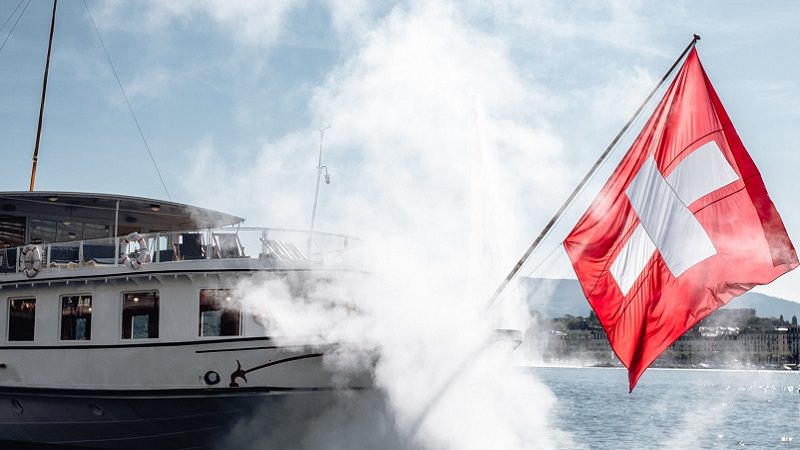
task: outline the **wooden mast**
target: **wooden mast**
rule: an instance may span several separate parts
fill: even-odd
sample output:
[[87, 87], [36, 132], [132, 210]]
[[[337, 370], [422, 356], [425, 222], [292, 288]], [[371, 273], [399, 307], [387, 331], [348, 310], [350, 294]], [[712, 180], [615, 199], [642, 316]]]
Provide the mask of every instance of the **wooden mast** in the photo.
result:
[[54, 32], [56, 16], [57, 0], [53, 0], [53, 10], [51, 24], [48, 47], [46, 62], [43, 80], [43, 84], [38, 123], [34, 151], [32, 161], [32, 168], [29, 191], [33, 192], [34, 190], [36, 173], [40, 141], [43, 118], [45, 103], [48, 76]]

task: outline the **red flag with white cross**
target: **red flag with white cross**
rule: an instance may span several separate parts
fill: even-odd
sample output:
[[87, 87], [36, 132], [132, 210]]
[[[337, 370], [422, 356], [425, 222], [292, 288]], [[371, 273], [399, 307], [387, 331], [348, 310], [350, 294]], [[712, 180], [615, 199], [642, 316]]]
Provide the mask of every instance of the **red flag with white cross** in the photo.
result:
[[628, 369], [630, 391], [648, 366], [680, 336], [713, 311], [755, 286], [769, 283], [798, 265], [798, 258], [780, 217], [767, 192], [760, 174], [744, 147], [693, 49], [651, 117], [600, 193], [565, 240], [564, 245], [586, 297], [602, 323], [614, 352]]

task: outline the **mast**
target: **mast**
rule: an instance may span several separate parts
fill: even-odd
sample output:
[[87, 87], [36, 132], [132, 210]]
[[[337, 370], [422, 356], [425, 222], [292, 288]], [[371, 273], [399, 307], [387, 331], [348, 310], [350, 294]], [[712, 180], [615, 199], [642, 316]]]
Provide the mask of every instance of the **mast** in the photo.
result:
[[319, 155], [317, 171], [318, 170], [316, 182], [316, 187], [314, 201], [313, 205], [308, 237], [307, 248], [308, 253], [310, 254], [313, 237], [319, 189], [322, 170], [325, 169], [326, 174], [325, 176], [326, 184], [330, 184], [330, 178], [327, 167], [322, 165], [322, 156], [324, 132], [332, 126], [328, 125], [320, 128], [320, 136]]
[[32, 168], [29, 191], [33, 192], [34, 191], [40, 141], [43, 118], [45, 103], [48, 75], [56, 17], [57, 0], [53, 0], [53, 8], [47, 53], [46, 62], [43, 80], [43, 85], [40, 106], [37, 130], [34, 151], [32, 159]]

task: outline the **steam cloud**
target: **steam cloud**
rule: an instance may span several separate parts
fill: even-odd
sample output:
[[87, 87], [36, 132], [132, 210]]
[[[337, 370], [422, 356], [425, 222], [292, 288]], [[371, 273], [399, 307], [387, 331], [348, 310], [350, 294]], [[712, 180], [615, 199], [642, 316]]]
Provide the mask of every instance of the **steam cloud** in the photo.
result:
[[[323, 162], [334, 177], [334, 183], [321, 189], [316, 228], [356, 234], [364, 239], [366, 276], [322, 280], [300, 297], [281, 281], [256, 279], [241, 287], [248, 305], [261, 305], [278, 335], [313, 335], [378, 354], [373, 395], [331, 399], [328, 407], [311, 415], [301, 404], [286, 405], [281, 424], [275, 424], [274, 408], [239, 425], [227, 443], [233, 448], [263, 448], [264, 444], [284, 448], [576, 448], [569, 435], [552, 426], [553, 393], [539, 381], [514, 367], [517, 356], [501, 343], [490, 344], [493, 327], [526, 328], [527, 311], [512, 293], [496, 308], [487, 311], [487, 300], [532, 234], [529, 217], [542, 211], [554, 211], [574, 176], [567, 169], [562, 143], [540, 112], [562, 108], [557, 97], [543, 89], [515, 63], [506, 41], [473, 25], [471, 14], [483, 11], [480, 6], [460, 10], [448, 3], [416, 3], [392, 8], [382, 17], [362, 20], [372, 12], [359, 2], [330, 8], [335, 26], [352, 50], [315, 91], [309, 105], [313, 123], [333, 126], [325, 134]], [[186, 182], [200, 204], [249, 213], [250, 223], [302, 228], [308, 220], [318, 133], [298, 130], [263, 146], [250, 160], [227, 160], [211, 139], [201, 142], [194, 157], [198, 161]], [[503, 8], [492, 18], [520, 27]], [[360, 366], [368, 362], [333, 357], [329, 363]], [[517, 203], [535, 191], [536, 201]], [[649, 81], [637, 72], [635, 86]], [[346, 304], [354, 304], [360, 314], [352, 314]], [[181, 11], [170, 10], [158, 17], [169, 17]], [[225, 180], [224, 187], [206, 180]]]
[[[394, 10], [370, 34], [355, 55], [330, 75], [314, 97], [311, 110], [334, 125], [325, 134], [325, 160], [335, 180], [321, 192], [318, 228], [352, 231], [364, 238], [366, 276], [315, 283], [305, 296], [294, 295], [281, 281], [255, 280], [242, 287], [248, 305], [261, 304], [278, 335], [313, 335], [378, 354], [375, 373], [376, 399], [333, 398], [329, 407], [309, 420], [292, 420], [288, 436], [267, 427], [273, 415], [253, 418], [232, 435], [231, 446], [271, 444], [301, 448], [353, 448], [352, 442], [380, 442], [374, 446], [405, 448], [555, 448], [570, 438], [552, 427], [550, 414], [555, 400], [549, 389], [513, 364], [516, 357], [503, 343], [491, 343], [491, 330], [496, 327], [525, 328], [528, 313], [512, 295], [492, 311], [486, 309], [489, 296], [520, 252], [511, 236], [531, 234], [518, 228], [514, 201], [518, 189], [550, 193], [561, 190], [549, 178], [564, 171], [556, 138], [552, 137], [535, 114], [537, 104], [547, 100], [520, 77], [503, 42], [461, 22], [452, 8], [426, 5]], [[232, 179], [236, 192], [261, 206], [260, 217], [303, 224], [307, 219], [308, 185], [295, 182], [299, 167], [314, 167], [314, 140], [291, 135], [265, 148], [246, 176]], [[198, 180], [216, 170], [210, 160], [218, 161], [214, 148], [207, 148], [205, 161], [194, 169]], [[202, 199], [231, 195], [227, 192], [201, 192]], [[292, 406], [287, 417], [304, 417], [302, 408]], [[329, 305], [355, 304], [359, 314], [349, 314], [347, 308]], [[344, 361], [361, 366], [365, 361]]]

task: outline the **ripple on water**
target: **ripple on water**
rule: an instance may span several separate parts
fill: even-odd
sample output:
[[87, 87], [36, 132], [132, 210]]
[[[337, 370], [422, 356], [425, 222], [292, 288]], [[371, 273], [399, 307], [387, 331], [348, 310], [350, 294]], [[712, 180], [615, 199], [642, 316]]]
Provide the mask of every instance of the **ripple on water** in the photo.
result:
[[580, 443], [584, 450], [693, 448], [698, 449], [765, 448], [800, 449], [800, 439], [797, 435], [797, 425], [800, 421], [800, 373], [655, 370], [647, 371], [632, 394], [627, 393], [627, 375], [624, 370], [551, 368], [534, 370], [534, 374], [550, 387], [558, 399], [554, 409], [556, 427], [571, 434], [575, 443]]

